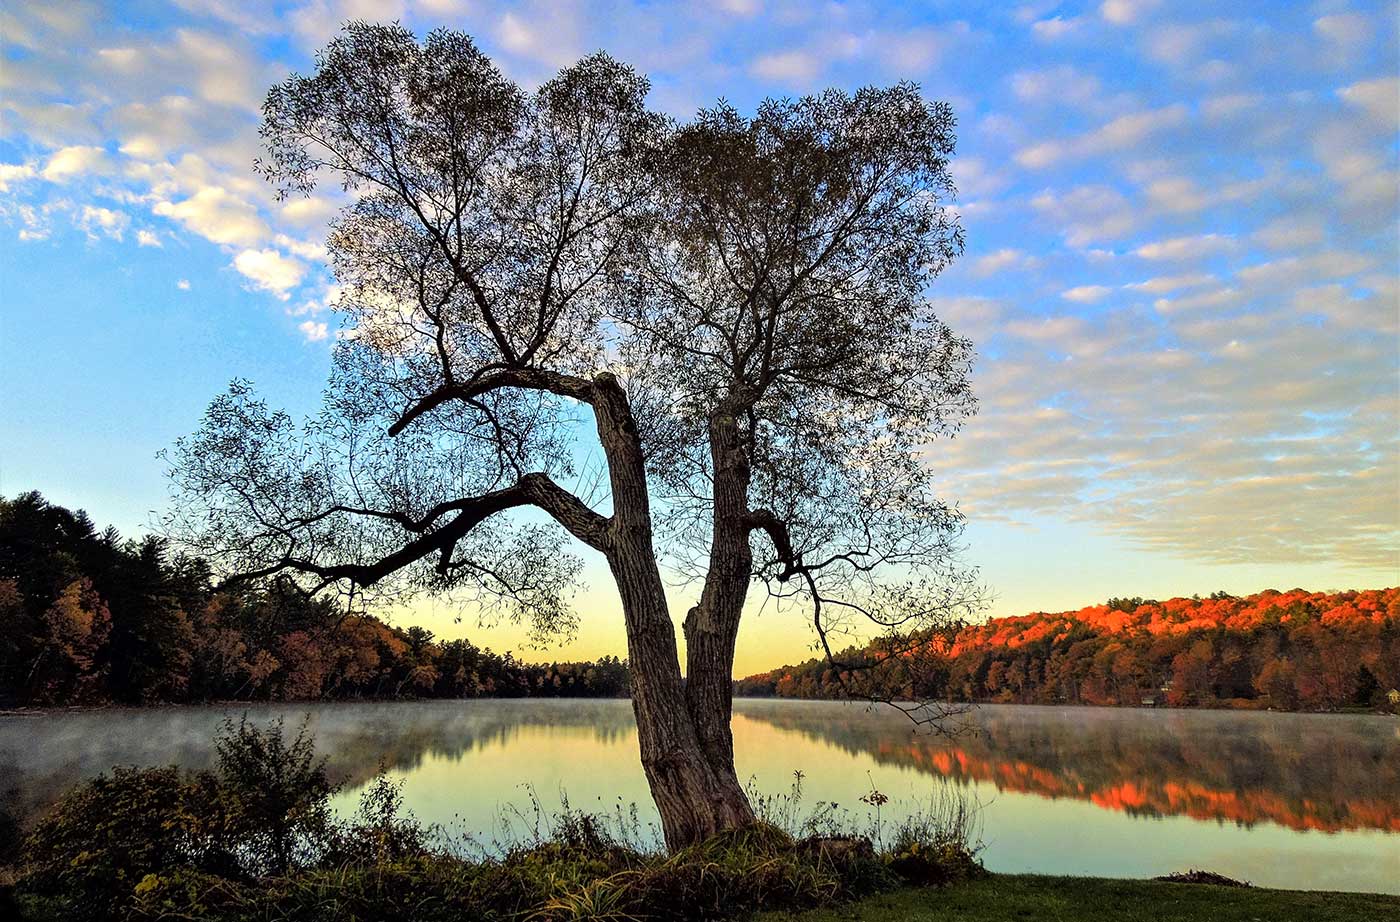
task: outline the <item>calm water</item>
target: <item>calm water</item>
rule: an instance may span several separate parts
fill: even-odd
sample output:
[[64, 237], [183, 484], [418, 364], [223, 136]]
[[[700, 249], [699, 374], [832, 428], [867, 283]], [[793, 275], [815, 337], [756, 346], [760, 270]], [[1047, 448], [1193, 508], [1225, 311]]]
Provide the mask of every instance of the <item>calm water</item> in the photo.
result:
[[[868, 808], [857, 799], [873, 785], [895, 800], [883, 809], [886, 820], [951, 788], [979, 803], [985, 862], [992, 870], [1140, 877], [1200, 866], [1267, 886], [1400, 893], [1400, 720], [1359, 716], [987, 706], [968, 716], [965, 731], [952, 738], [916, 733], [899, 714], [839, 703], [740, 701], [734, 719], [738, 769], [757, 792], [786, 793], [794, 771], [804, 772], [804, 802], [834, 801], [864, 822]], [[575, 807], [604, 810], [635, 801], [645, 825], [655, 820], [640, 767], [630, 704], [622, 701], [477, 701], [248, 707], [258, 721], [284, 714], [292, 724], [309, 712], [318, 745], [347, 787], [337, 806], [352, 808], [358, 791], [382, 762], [404, 785], [404, 802], [421, 819], [464, 831], [493, 830], [513, 808], [528, 807], [530, 785], [547, 810], [558, 806], [562, 790]], [[19, 790], [23, 809], [38, 810], [76, 781], [117, 764], [207, 766], [211, 759], [210, 737], [221, 718], [244, 709], [172, 708], [0, 718], [0, 779]]]

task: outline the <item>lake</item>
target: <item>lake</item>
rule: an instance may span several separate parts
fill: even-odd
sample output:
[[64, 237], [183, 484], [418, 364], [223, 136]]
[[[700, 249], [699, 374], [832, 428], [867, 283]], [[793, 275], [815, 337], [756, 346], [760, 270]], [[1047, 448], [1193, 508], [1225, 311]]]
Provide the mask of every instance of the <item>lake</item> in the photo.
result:
[[[908, 811], [956, 793], [976, 804], [986, 866], [995, 871], [1139, 877], [1201, 867], [1270, 887], [1400, 893], [1400, 720], [1381, 716], [1006, 706], [984, 706], [965, 716], [953, 736], [918, 731], [899, 713], [833, 702], [740, 700], [735, 705], [734, 729], [737, 767], [755, 793], [789, 794], [796, 772], [802, 772], [802, 809], [833, 802], [863, 824], [874, 817], [859, 797], [875, 787], [893, 799], [880, 812], [884, 828]], [[628, 701], [486, 700], [81, 711], [0, 717], [0, 787], [17, 788], [22, 811], [39, 811], [66, 788], [115, 764], [208, 766], [212, 759], [211, 736], [225, 715], [298, 722], [308, 714], [320, 750], [345, 786], [336, 806], [348, 812], [380, 763], [403, 785], [404, 802], [420, 819], [459, 832], [491, 832], [529, 820], [532, 791], [546, 811], [558, 808], [563, 792], [575, 808], [610, 812], [636, 804], [642, 826], [655, 830]]]

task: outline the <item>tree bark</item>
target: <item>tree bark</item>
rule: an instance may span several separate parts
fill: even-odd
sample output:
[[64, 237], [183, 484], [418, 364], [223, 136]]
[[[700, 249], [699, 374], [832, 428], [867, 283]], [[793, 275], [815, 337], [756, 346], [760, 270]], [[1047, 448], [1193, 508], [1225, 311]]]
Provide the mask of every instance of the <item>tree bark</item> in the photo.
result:
[[[667, 847], [675, 851], [725, 830], [753, 823], [755, 816], [735, 772], [728, 732], [729, 672], [732, 668], [733, 639], [728, 640], [729, 658], [724, 665], [724, 751], [714, 749], [713, 707], [702, 709], [711, 745], [703, 743], [680, 670], [678, 650], [655, 554], [644, 462], [636, 426], [624, 392], [611, 373], [594, 378], [594, 408], [600, 442], [608, 461], [614, 511], [604, 549], [621, 598], [626, 625], [632, 681], [632, 702], [637, 725], [642, 765], [659, 812]], [[703, 670], [706, 702], [712, 697], [714, 664]], [[706, 662], [714, 663], [712, 652]]]

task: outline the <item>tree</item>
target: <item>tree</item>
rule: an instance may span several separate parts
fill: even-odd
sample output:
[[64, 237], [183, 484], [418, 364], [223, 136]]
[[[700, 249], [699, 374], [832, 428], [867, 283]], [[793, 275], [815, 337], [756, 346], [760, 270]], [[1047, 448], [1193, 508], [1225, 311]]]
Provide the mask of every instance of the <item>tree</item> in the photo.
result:
[[70, 583], [43, 615], [47, 636], [43, 651], [35, 660], [31, 682], [38, 700], [46, 702], [76, 701], [85, 703], [101, 699], [103, 676], [96, 658], [110, 631], [110, 616], [106, 605], [93, 589], [90, 581], [84, 578]]
[[[293, 574], [310, 593], [348, 586], [356, 597], [410, 591], [454, 592], [528, 622], [541, 637], [574, 629], [569, 588], [581, 562], [562, 548], [568, 534], [605, 558], [621, 599], [642, 760], [669, 845], [678, 847], [755, 818], [734, 771], [730, 722], [732, 667], [738, 626], [752, 583], [805, 607], [829, 658], [829, 637], [862, 614], [889, 635], [927, 632], [974, 600], [968, 579], [949, 564], [961, 517], [936, 497], [919, 456], [936, 436], [952, 436], [973, 407], [968, 378], [972, 348], [933, 315], [924, 287], [962, 250], [962, 230], [948, 211], [954, 119], [947, 105], [926, 102], [912, 84], [763, 102], [751, 119], [722, 103], [682, 125], [646, 109], [647, 80], [602, 53], [581, 60], [529, 94], [505, 78], [464, 34], [435, 30], [421, 44], [402, 27], [351, 24], [319, 54], [314, 75], [294, 75], [268, 93], [261, 169], [283, 194], [307, 193], [329, 173], [351, 198], [328, 237], [344, 327], [322, 413], [300, 426], [237, 381], [174, 452], [175, 500], [168, 531], [230, 572], [250, 578]], [[663, 588], [663, 569], [693, 578], [700, 595], [685, 617], [686, 678]], [[566, 490], [569, 478], [596, 488]]]

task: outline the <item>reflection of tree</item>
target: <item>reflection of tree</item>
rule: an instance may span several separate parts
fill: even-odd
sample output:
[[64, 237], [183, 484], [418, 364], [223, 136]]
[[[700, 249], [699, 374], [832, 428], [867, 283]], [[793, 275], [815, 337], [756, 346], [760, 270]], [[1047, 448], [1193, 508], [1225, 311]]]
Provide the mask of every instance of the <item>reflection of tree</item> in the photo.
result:
[[410, 771], [431, 758], [459, 759], [473, 751], [506, 746], [524, 730], [547, 728], [585, 734], [601, 745], [614, 745], [636, 735], [630, 703], [622, 700], [548, 701], [501, 700], [485, 702], [402, 702], [348, 705], [266, 706], [227, 711], [213, 708], [82, 712], [0, 720], [0, 772], [17, 790], [16, 811], [30, 817], [55, 801], [66, 789], [115, 765], [177, 765], [192, 769], [210, 767], [214, 761], [212, 739], [225, 714], [247, 713], [252, 721], [263, 722], [285, 715], [289, 727], [308, 715], [319, 752], [329, 757], [329, 770], [333, 778], [353, 788], [371, 779], [381, 763], [390, 771]]
[[910, 767], [965, 783], [990, 783], [998, 789], [1052, 798], [1070, 797], [1139, 816], [1181, 815], [1247, 825], [1270, 822], [1296, 829], [1340, 830], [1377, 829], [1400, 832], [1400, 734], [1387, 718], [1364, 716], [1308, 716], [1252, 713], [1105, 711], [1032, 707], [981, 707], [972, 717], [968, 731], [951, 737], [915, 733], [858, 707], [744, 701], [743, 714], [886, 763]]

